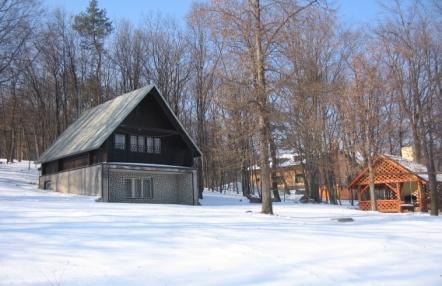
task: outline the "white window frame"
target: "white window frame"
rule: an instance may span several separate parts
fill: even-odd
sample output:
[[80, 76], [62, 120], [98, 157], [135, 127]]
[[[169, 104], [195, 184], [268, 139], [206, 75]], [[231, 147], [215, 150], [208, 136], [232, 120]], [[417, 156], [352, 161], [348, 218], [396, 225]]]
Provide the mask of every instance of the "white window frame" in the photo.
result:
[[130, 135], [130, 151], [133, 152], [137, 152], [138, 148], [138, 140], [136, 135]]
[[157, 137], [155, 138], [154, 139], [154, 153], [159, 154], [161, 153], [161, 138]]
[[[124, 134], [116, 133], [114, 136], [114, 148], [118, 150], [125, 150], [126, 148], [126, 136]], [[118, 138], [120, 139], [124, 139], [122, 141], [122, 143], [118, 142], [119, 141]]]
[[[153, 178], [151, 177], [124, 177], [123, 180], [124, 192], [126, 200], [127, 199], [153, 199], [153, 191], [154, 193], [153, 186]], [[136, 196], [136, 180], [140, 180], [141, 196]], [[128, 198], [127, 193], [126, 184], [126, 180], [130, 180], [131, 189], [130, 191], [130, 195]], [[146, 183], [150, 185], [150, 191], [149, 193], [145, 195], [144, 192], [144, 184]]]
[[138, 136], [137, 139], [138, 152], [144, 152], [146, 151], [145, 144], [146, 140], [145, 142], [145, 137], [143, 136]]
[[[151, 177], [145, 177], [141, 179], [142, 185], [141, 183], [141, 188], [144, 200], [145, 199], [153, 199], [153, 191], [154, 193], [153, 186], [153, 178]], [[144, 196], [144, 185], [146, 181], [150, 186], [150, 193], [146, 194], [146, 196]]]
[[153, 153], [154, 151], [154, 141], [153, 137], [146, 137], [146, 152], [149, 153]]

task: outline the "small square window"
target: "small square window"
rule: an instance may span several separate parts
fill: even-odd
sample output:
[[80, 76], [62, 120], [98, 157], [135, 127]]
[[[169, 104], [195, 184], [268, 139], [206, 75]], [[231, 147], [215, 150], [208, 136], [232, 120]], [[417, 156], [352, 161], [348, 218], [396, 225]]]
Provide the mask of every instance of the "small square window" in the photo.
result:
[[295, 177], [295, 183], [304, 183], [304, 174], [296, 174]]

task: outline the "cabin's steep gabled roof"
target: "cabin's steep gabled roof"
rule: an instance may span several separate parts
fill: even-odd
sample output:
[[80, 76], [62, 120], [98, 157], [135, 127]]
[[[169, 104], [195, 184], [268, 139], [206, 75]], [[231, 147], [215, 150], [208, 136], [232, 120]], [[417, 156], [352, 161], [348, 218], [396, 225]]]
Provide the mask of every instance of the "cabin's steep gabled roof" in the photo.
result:
[[45, 152], [40, 157], [37, 162], [42, 163], [98, 149], [112, 133], [145, 97], [149, 94], [159, 95], [159, 103], [166, 107], [165, 112], [169, 113], [168, 116], [183, 136], [186, 142], [198, 157], [202, 155], [201, 151], [186, 131], [173, 112], [163, 97], [154, 85], [149, 85], [144, 87], [116, 97], [92, 108], [82, 113], [80, 117], [67, 128]]

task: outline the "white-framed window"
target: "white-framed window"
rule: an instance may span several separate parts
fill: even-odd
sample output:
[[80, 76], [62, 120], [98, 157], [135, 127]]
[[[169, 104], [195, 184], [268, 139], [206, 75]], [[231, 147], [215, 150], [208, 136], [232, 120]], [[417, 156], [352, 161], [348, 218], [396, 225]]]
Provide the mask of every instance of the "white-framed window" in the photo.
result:
[[115, 149], [124, 150], [125, 150], [126, 140], [125, 140], [126, 138], [124, 134], [115, 134], [114, 141], [115, 139]]
[[153, 199], [153, 179], [151, 178], [144, 178], [143, 180], [142, 178], [142, 183], [143, 197], [149, 199]]
[[131, 135], [130, 138], [130, 151], [132, 152], [136, 152], [138, 150], [137, 143], [137, 136], [135, 135]]
[[154, 149], [154, 142], [152, 137], [146, 137], [146, 152], [149, 153], [153, 153]]
[[132, 192], [133, 186], [132, 188], [133, 179], [131, 178], [125, 178], [124, 181], [124, 189], [125, 197], [128, 198], [132, 198]]
[[145, 152], [145, 137], [143, 136], [138, 136], [138, 152]]
[[154, 138], [154, 153], [159, 154], [161, 153], [161, 139], [159, 138]]
[[124, 193], [126, 198], [133, 199], [152, 199], [153, 197], [153, 179], [149, 177], [145, 177], [147, 178], [124, 178]]
[[140, 179], [134, 179], [133, 182], [134, 186], [133, 187], [132, 194], [132, 198], [143, 198], [142, 191], [142, 180]]

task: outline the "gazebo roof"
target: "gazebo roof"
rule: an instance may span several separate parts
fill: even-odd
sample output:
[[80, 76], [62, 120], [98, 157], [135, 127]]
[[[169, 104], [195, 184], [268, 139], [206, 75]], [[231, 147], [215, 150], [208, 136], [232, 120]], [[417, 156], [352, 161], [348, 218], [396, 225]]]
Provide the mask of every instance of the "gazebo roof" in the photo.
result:
[[[406, 159], [402, 157], [386, 154], [377, 157], [373, 164], [375, 171], [375, 183], [384, 183], [414, 181], [420, 180], [424, 183], [428, 182], [427, 168], [423, 165]], [[364, 168], [349, 185], [348, 188], [354, 187], [358, 185], [364, 185], [368, 184], [368, 168]], [[437, 181], [442, 183], [442, 174], [437, 174]]]

